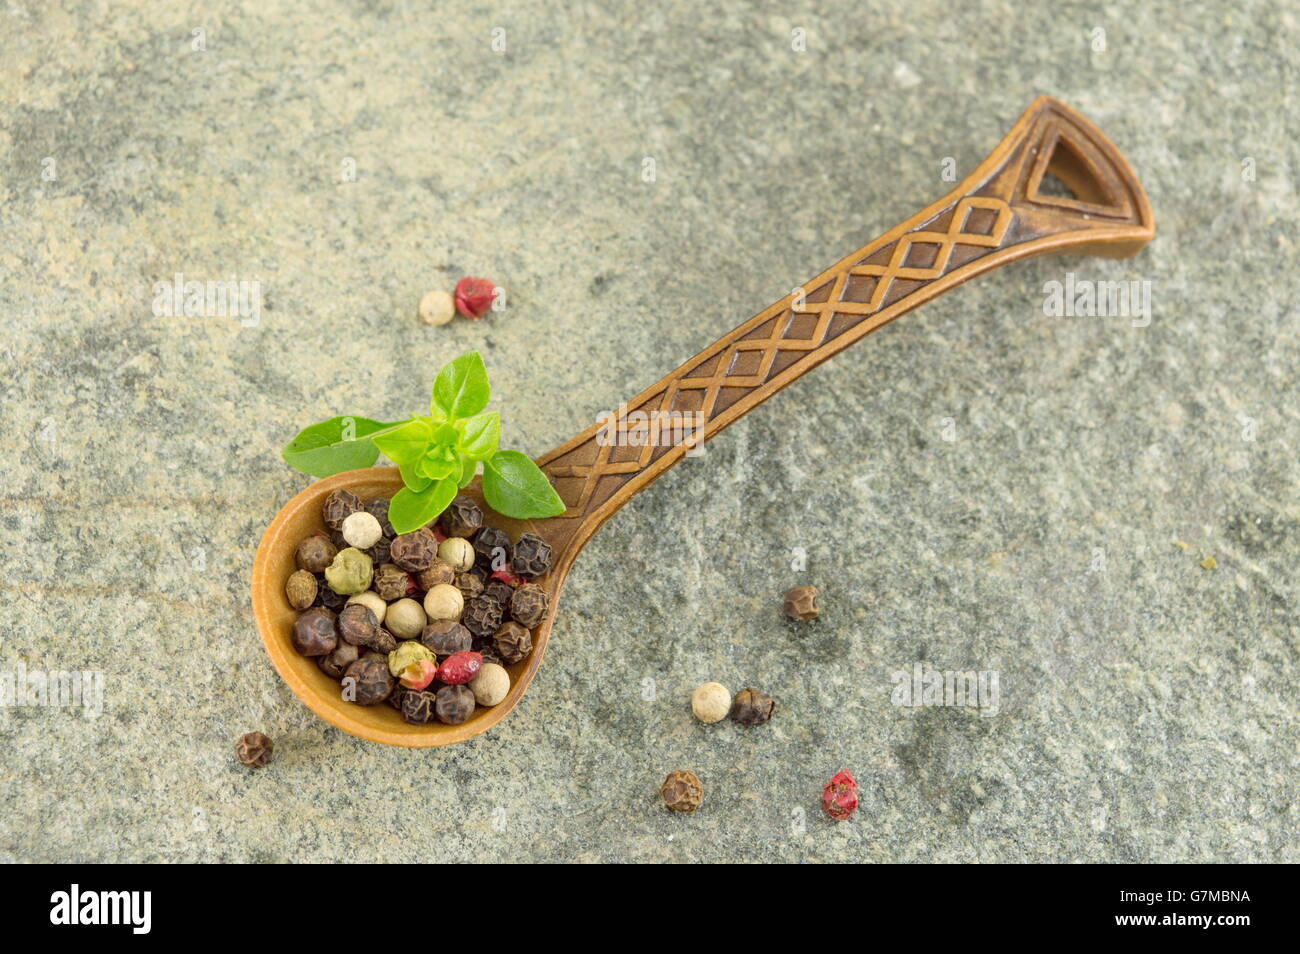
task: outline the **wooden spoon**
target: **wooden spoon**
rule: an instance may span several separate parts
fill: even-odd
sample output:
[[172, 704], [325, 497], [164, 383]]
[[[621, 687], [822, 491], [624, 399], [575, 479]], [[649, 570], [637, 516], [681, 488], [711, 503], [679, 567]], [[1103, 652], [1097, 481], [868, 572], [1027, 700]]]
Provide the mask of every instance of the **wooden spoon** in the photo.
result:
[[[463, 725], [408, 726], [390, 705], [363, 707], [341, 699], [339, 685], [291, 648], [289, 635], [295, 615], [283, 593], [298, 540], [321, 527], [321, 503], [333, 489], [346, 488], [365, 498], [393, 493], [402, 485], [395, 467], [346, 472], [314, 484], [293, 498], [274, 519], [259, 545], [252, 574], [252, 604], [265, 647], [282, 678], [313, 711], [337, 727], [368, 740], [411, 747], [431, 747], [465, 740], [493, 726], [518, 704], [541, 663], [558, 606], [561, 587], [577, 555], [596, 529], [629, 499], [701, 443], [813, 367], [902, 314], [954, 286], [1005, 263], [1035, 255], [1066, 252], [1109, 257], [1133, 256], [1154, 236], [1154, 219], [1145, 193], [1122, 155], [1094, 125], [1055, 99], [1037, 98], [991, 154], [949, 194], [848, 256], [716, 342], [602, 421], [537, 459], [569, 507], [562, 516], [529, 522], [488, 516], [515, 539], [524, 531], [536, 532], [554, 547], [553, 569], [538, 581], [550, 592], [550, 610], [535, 631], [533, 653], [510, 669], [513, 684], [505, 701], [490, 709], [481, 708]], [[1046, 176], [1054, 176], [1074, 195], [1065, 197], [1043, 191]], [[482, 502], [477, 478], [464, 492]]]

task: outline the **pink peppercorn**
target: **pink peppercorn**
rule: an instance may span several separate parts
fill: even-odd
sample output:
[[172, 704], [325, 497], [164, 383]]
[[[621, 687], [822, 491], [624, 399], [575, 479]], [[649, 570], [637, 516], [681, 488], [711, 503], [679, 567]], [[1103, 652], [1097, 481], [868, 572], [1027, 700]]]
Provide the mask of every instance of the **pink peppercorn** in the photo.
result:
[[456, 283], [454, 298], [457, 311], [466, 317], [472, 319], [481, 319], [491, 308], [495, 294], [495, 287], [492, 281], [484, 278], [464, 277]]
[[858, 807], [858, 786], [851, 773], [846, 770], [841, 770], [824, 786], [822, 805], [827, 814], [836, 821], [844, 821], [851, 817]]
[[465, 684], [473, 680], [478, 673], [482, 665], [482, 654], [472, 651], [461, 651], [451, 655], [439, 666], [436, 678], [447, 685], [458, 685]]

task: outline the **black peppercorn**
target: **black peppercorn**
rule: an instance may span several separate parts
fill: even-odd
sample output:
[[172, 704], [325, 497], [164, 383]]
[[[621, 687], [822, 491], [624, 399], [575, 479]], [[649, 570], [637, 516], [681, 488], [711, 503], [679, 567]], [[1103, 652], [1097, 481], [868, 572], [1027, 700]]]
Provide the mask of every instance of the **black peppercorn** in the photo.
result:
[[380, 524], [382, 533], [385, 538], [390, 540], [396, 535], [388, 516], [390, 502], [388, 498], [376, 497], [366, 502], [363, 509], [377, 519]]
[[328, 528], [334, 531], [341, 531], [342, 523], [347, 517], [363, 508], [361, 498], [347, 490], [339, 489], [330, 493], [324, 501], [322, 512], [324, 522]]
[[461, 592], [466, 603], [483, 593], [484, 589], [483, 581], [471, 572], [457, 573], [453, 582]]
[[340, 530], [330, 531], [330, 539], [333, 546], [338, 550], [347, 549], [350, 545]]
[[538, 535], [524, 532], [515, 546], [512, 567], [515, 573], [526, 578], [534, 578], [545, 574], [550, 568], [552, 556], [552, 547]]
[[345, 699], [350, 694], [351, 701], [361, 705], [372, 705], [387, 699], [396, 686], [396, 682], [389, 670], [386, 656], [377, 653], [366, 655], [349, 666], [344, 675], [344, 685]]
[[497, 654], [505, 664], [514, 664], [525, 658], [532, 651], [532, 642], [531, 635], [528, 629], [516, 622], [506, 622], [495, 632], [493, 639], [493, 644]]
[[391, 541], [386, 538], [381, 537], [373, 546], [362, 551], [372, 558], [372, 563], [376, 566], [391, 562]]
[[338, 549], [331, 541], [328, 535], [318, 531], [305, 538], [299, 543], [295, 554], [295, 558], [298, 568], [314, 573], [321, 573], [333, 561]]
[[481, 655], [483, 664], [494, 663], [500, 665], [504, 663], [497, 652], [492, 637], [486, 637], [484, 638], [474, 638], [471, 649]]
[[484, 526], [476, 533], [473, 540], [473, 546], [476, 556], [475, 565], [489, 573], [503, 568], [512, 559], [512, 550], [509, 536], [499, 528]]
[[439, 524], [447, 536], [468, 538], [482, 526], [483, 514], [479, 506], [470, 498], [463, 496], [457, 496], [439, 518]]
[[404, 719], [409, 723], [419, 725], [427, 724], [433, 721], [437, 715], [437, 696], [435, 692], [420, 690], [404, 690], [401, 695], [400, 710]]
[[318, 607], [307, 610], [298, 617], [293, 626], [292, 641], [294, 648], [302, 655], [311, 657], [324, 655], [334, 650], [337, 644], [336, 615], [330, 610]]
[[819, 614], [817, 603], [818, 588], [809, 584], [791, 588], [784, 595], [784, 612], [788, 618], [805, 622], [816, 618]]
[[427, 569], [433, 565], [437, 559], [438, 542], [434, 534], [423, 528], [410, 533], [399, 535], [392, 540], [390, 547], [390, 557], [392, 562], [401, 568], [413, 572], [417, 572]]
[[667, 808], [675, 812], [684, 813], [693, 813], [701, 804], [703, 793], [702, 785], [695, 773], [685, 770], [676, 770], [668, 774], [661, 785], [661, 796]]
[[402, 710], [402, 699], [407, 690], [402, 687], [399, 681], [392, 692], [385, 701], [390, 706], [399, 712]]
[[472, 649], [472, 634], [463, 625], [453, 620], [436, 620], [429, 623], [424, 629], [420, 637], [420, 642], [441, 660], [455, 653]]
[[438, 719], [445, 724], [456, 725], [465, 722], [473, 712], [476, 704], [473, 692], [465, 685], [446, 685], [437, 691], [435, 707]]
[[510, 585], [500, 580], [490, 579], [484, 586], [482, 593], [495, 599], [502, 605], [503, 619], [507, 616], [514, 590]]
[[374, 641], [379, 624], [379, 620], [371, 609], [362, 603], [352, 603], [347, 605], [337, 617], [337, 631], [344, 641], [351, 644], [368, 646]]
[[730, 714], [732, 719], [741, 725], [752, 726], [766, 723], [771, 717], [774, 707], [774, 701], [771, 697], [760, 691], [752, 688], [744, 688], [735, 696]]
[[410, 588], [411, 576], [404, 570], [392, 563], [385, 563], [377, 566], [372, 582], [372, 588], [385, 602], [392, 602], [407, 596]]
[[348, 595], [337, 593], [328, 586], [319, 586], [315, 602], [316, 606], [325, 608], [333, 612], [338, 612], [347, 604]]
[[240, 737], [237, 741], [235, 749], [237, 760], [245, 766], [252, 768], [262, 768], [271, 761], [273, 754], [273, 742], [269, 737], [260, 732], [250, 732]]
[[440, 584], [450, 584], [454, 582], [455, 572], [451, 566], [441, 559], [436, 559], [433, 564], [419, 573], [418, 580], [420, 589], [427, 591]]
[[317, 659], [318, 667], [333, 679], [340, 679], [348, 667], [360, 657], [360, 647], [345, 641], [340, 641], [332, 652]]
[[494, 633], [500, 625], [504, 609], [497, 600], [485, 594], [475, 598], [467, 604], [461, 618], [462, 624], [475, 636], [485, 637]]
[[380, 653], [387, 654], [396, 649], [399, 641], [393, 633], [381, 625], [376, 631], [373, 640], [368, 644], [368, 648]]
[[510, 606], [510, 613], [513, 619], [525, 626], [531, 628], [539, 624], [545, 616], [549, 603], [547, 592], [540, 586], [527, 582], [513, 591]]

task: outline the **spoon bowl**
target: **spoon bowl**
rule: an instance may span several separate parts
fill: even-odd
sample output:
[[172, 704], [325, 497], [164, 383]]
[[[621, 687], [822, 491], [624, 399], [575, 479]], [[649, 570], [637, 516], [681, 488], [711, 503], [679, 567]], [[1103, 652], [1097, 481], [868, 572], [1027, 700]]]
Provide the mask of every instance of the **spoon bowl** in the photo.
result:
[[[291, 690], [316, 714], [338, 728], [369, 741], [409, 747], [432, 747], [458, 742], [487, 730], [514, 708], [534, 676], [543, 656], [558, 603], [559, 588], [568, 566], [558, 548], [553, 550], [552, 570], [534, 581], [548, 591], [549, 605], [545, 618], [532, 631], [533, 651], [517, 664], [506, 666], [512, 684], [506, 698], [493, 708], [478, 707], [467, 721], [458, 725], [411, 725], [389, 704], [362, 706], [342, 698], [339, 682], [322, 672], [314, 659], [300, 655], [293, 647], [290, 633], [298, 613], [289, 605], [283, 584], [296, 569], [295, 554], [298, 543], [311, 533], [325, 529], [321, 513], [325, 498], [336, 489], [348, 490], [362, 498], [389, 497], [403, 486], [396, 467], [374, 467], [340, 473], [310, 485], [290, 500], [274, 518], [258, 546], [252, 573], [252, 603], [259, 632], [274, 666]], [[515, 520], [498, 516], [483, 501], [478, 478], [460, 492], [476, 501], [484, 510], [486, 523], [503, 529], [515, 541], [523, 532], [534, 532], [550, 542], [546, 520]]]
[[1088, 120], [1055, 99], [1039, 96], [983, 162], [949, 193], [792, 291], [595, 424], [537, 460], [568, 508], [561, 516], [523, 522], [489, 515], [476, 479], [463, 492], [484, 506], [485, 523], [505, 530], [514, 540], [525, 531], [536, 533], [553, 547], [550, 573], [536, 580], [550, 595], [547, 616], [534, 630], [532, 654], [509, 669], [512, 683], [508, 696], [494, 708], [479, 708], [463, 725], [408, 725], [389, 705], [363, 707], [341, 699], [339, 685], [291, 647], [290, 634], [295, 615], [283, 593], [299, 540], [322, 527], [321, 504], [333, 489], [348, 489], [364, 499], [394, 493], [402, 484], [397, 468], [372, 468], [341, 473], [312, 485], [293, 498], [274, 519], [260, 543], [253, 570], [252, 597], [258, 627], [272, 662], [293, 691], [324, 720], [359, 737], [398, 746], [427, 747], [459, 742], [492, 727], [518, 704], [541, 663], [558, 606], [561, 586], [579, 551], [596, 529], [636, 493], [723, 428], [809, 370], [918, 305], [982, 273], [1032, 255], [1073, 253], [1113, 258], [1133, 256], [1155, 235], [1154, 216], [1143, 188], [1117, 148]]

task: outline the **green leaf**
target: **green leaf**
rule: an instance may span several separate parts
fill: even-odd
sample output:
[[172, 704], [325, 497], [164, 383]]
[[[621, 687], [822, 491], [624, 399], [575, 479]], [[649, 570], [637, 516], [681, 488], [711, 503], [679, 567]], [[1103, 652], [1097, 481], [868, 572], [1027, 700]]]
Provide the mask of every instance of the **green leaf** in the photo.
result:
[[478, 466], [478, 462], [472, 459], [464, 459], [459, 485], [462, 488], [468, 485], [472, 480], [475, 475]]
[[481, 413], [461, 421], [455, 426], [459, 433], [458, 448], [464, 456], [474, 460], [487, 460], [497, 451], [500, 434], [500, 420], [498, 411]]
[[303, 430], [282, 449], [282, 458], [295, 469], [316, 477], [327, 477], [344, 471], [373, 466], [379, 453], [369, 435], [395, 425], [357, 416], [340, 416], [313, 425]]
[[384, 434], [374, 438], [374, 445], [395, 463], [400, 464], [418, 460], [423, 456], [430, 443], [433, 430], [428, 421], [418, 418], [414, 418]]
[[461, 471], [461, 463], [460, 456], [452, 446], [436, 447], [430, 449], [421, 460], [416, 467], [417, 472], [433, 480], [438, 480], [455, 475], [459, 478]]
[[519, 451], [507, 450], [498, 452], [485, 463], [482, 485], [484, 496], [489, 505], [504, 516], [520, 519], [540, 518], [559, 515], [567, 508], [546, 476], [531, 459]]
[[424, 491], [433, 481], [424, 475], [417, 469], [422, 460], [420, 460], [399, 464], [399, 471], [407, 488], [415, 492]]
[[490, 394], [490, 389], [486, 369], [480, 354], [475, 351], [459, 356], [441, 369], [434, 381], [432, 391], [432, 406], [441, 409], [445, 414], [454, 419], [466, 418], [479, 413], [487, 404]]
[[392, 497], [389, 508], [389, 520], [397, 533], [409, 533], [419, 529], [438, 517], [446, 509], [456, 494], [457, 488], [455, 480], [445, 479], [432, 484], [418, 492], [403, 487]]

